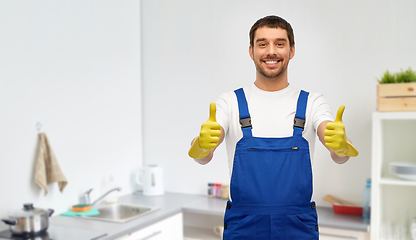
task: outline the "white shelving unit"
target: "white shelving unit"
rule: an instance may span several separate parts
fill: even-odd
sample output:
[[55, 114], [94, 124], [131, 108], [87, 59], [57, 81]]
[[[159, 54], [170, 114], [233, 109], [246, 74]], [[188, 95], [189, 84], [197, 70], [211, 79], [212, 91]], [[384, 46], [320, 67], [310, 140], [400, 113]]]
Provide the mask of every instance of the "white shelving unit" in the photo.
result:
[[406, 231], [406, 239], [410, 239], [409, 227], [411, 219], [416, 217], [416, 204], [413, 202], [416, 197], [416, 181], [403, 180], [390, 173], [389, 168], [390, 162], [411, 162], [416, 163], [416, 143], [415, 139], [416, 131], [416, 112], [374, 112], [372, 116], [372, 179], [371, 224], [371, 239], [376, 240], [383, 239], [382, 236], [387, 231], [392, 231], [396, 234], [404, 227]]

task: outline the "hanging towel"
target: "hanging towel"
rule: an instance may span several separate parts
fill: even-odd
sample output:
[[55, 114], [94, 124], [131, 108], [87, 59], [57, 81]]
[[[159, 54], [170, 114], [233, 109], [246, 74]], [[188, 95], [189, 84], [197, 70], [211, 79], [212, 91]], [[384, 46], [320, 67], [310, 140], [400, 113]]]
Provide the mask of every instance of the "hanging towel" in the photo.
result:
[[46, 196], [48, 192], [47, 189], [47, 185], [56, 182], [58, 183], [59, 189], [61, 193], [67, 184], [67, 180], [62, 172], [55, 155], [53, 152], [47, 137], [45, 133], [42, 132], [38, 134], [39, 138], [39, 153], [36, 165], [35, 180], [37, 185], [44, 190], [44, 195]]

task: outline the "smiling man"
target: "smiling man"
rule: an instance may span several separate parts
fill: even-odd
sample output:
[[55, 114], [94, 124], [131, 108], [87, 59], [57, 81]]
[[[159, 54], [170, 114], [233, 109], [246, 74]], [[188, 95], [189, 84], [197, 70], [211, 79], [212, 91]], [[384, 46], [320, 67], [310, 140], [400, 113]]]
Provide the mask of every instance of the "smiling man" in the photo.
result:
[[249, 49], [250, 56], [254, 62], [257, 72], [257, 78], [255, 83], [259, 88], [263, 82], [274, 81], [277, 79], [283, 79], [278, 82], [282, 83], [281, 89], [287, 87], [288, 83], [285, 79], [287, 79], [287, 69], [289, 62], [289, 60], [293, 58], [295, 51], [293, 36], [293, 31], [290, 41], [288, 36], [287, 31], [281, 28], [271, 28], [266, 25], [254, 30], [250, 31], [250, 38], [252, 38]]
[[319, 239], [319, 231], [315, 204], [311, 199], [313, 189], [311, 164], [317, 136], [328, 149], [333, 160], [337, 163], [345, 163], [351, 157], [357, 156], [358, 152], [347, 138], [342, 120], [344, 106], [340, 107], [335, 120], [328, 104], [322, 94], [307, 92], [289, 84], [287, 72], [289, 61], [295, 56], [295, 46], [293, 29], [287, 21], [277, 16], [267, 16], [257, 21], [252, 27], [249, 33], [250, 40], [249, 53], [256, 68], [256, 78], [254, 83], [242, 88], [221, 94], [215, 103], [211, 103], [209, 120], [201, 126], [200, 134], [193, 141], [188, 154], [200, 164], [206, 164], [211, 161], [215, 150], [225, 139], [230, 173], [230, 197], [226, 207], [223, 240], [235, 239], [242, 240], [263, 239], [312, 240]]

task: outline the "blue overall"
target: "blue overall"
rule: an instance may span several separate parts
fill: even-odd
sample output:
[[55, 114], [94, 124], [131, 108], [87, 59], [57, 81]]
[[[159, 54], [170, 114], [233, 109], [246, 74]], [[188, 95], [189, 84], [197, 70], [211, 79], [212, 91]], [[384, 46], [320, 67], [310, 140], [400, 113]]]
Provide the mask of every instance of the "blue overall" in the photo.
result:
[[308, 141], [302, 137], [302, 133], [304, 126], [308, 92], [301, 91], [298, 100], [293, 133], [293, 137], [275, 138], [252, 137], [251, 122], [247, 103], [243, 89], [239, 89], [235, 91], [238, 101], [240, 117], [240, 122], [242, 126], [243, 136], [236, 146], [230, 187], [232, 202], [228, 200], [225, 214], [223, 240], [230, 240], [313, 240], [319, 239], [318, 224], [315, 203], [311, 202], [312, 190], [312, 173]]

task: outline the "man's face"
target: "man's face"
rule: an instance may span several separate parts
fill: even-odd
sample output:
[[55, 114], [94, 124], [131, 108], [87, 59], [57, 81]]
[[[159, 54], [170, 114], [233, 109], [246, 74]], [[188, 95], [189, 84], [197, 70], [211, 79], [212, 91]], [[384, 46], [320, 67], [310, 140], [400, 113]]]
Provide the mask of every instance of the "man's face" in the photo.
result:
[[295, 51], [294, 45], [291, 49], [290, 46], [287, 31], [283, 29], [279, 28], [271, 28], [264, 26], [256, 30], [253, 45], [249, 47], [250, 56], [254, 62], [258, 73], [262, 76], [268, 79], [274, 79], [279, 77], [286, 73], [287, 68], [289, 60], [293, 58]]

